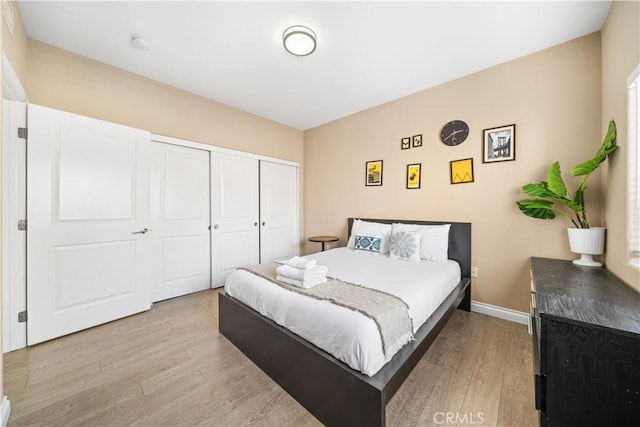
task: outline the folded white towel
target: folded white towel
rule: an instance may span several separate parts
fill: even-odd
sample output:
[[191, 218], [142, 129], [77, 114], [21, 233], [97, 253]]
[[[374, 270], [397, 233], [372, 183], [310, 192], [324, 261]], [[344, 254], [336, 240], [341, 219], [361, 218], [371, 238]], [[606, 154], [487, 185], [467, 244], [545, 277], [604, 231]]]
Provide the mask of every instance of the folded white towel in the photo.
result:
[[316, 260], [308, 260], [302, 257], [296, 256], [284, 262], [284, 264], [294, 268], [303, 269], [310, 269], [315, 267], [316, 265]]
[[280, 265], [276, 270], [277, 275], [283, 276], [291, 279], [305, 281], [303, 280], [314, 279], [320, 276], [325, 276], [328, 270], [326, 266], [320, 266], [318, 265], [310, 269], [300, 269], [292, 267], [288, 265]]
[[279, 275], [276, 276], [276, 280], [290, 285], [308, 289], [313, 287], [319, 284], [326, 282], [327, 280], [326, 276], [319, 276], [314, 278], [310, 280], [297, 280], [285, 277]]

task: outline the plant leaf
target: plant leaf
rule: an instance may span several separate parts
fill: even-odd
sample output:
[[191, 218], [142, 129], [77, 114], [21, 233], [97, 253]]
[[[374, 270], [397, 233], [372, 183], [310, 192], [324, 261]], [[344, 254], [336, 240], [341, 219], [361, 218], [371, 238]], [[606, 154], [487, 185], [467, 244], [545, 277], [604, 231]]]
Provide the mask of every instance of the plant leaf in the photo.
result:
[[567, 193], [567, 189], [562, 177], [561, 172], [560, 166], [558, 161], [557, 161], [551, 165], [551, 166], [547, 176], [547, 180], [548, 190], [560, 197], [564, 197]]
[[555, 213], [551, 207], [553, 204], [553, 202], [545, 200], [537, 199], [526, 199], [516, 202], [516, 203], [521, 212], [530, 217], [538, 219], [552, 219], [556, 217]]
[[583, 207], [579, 204], [565, 197], [561, 197], [563, 198], [558, 198], [557, 201], [572, 210], [576, 212], [581, 212], [583, 211]]
[[543, 181], [537, 184], [528, 184], [522, 187], [523, 192], [526, 194], [533, 197], [557, 197], [555, 194], [549, 191], [546, 182]]
[[612, 119], [609, 123], [607, 133], [599, 149], [593, 158], [577, 165], [571, 170], [572, 176], [583, 176], [591, 173], [605, 160], [619, 148], [617, 145], [617, 132], [615, 123]]

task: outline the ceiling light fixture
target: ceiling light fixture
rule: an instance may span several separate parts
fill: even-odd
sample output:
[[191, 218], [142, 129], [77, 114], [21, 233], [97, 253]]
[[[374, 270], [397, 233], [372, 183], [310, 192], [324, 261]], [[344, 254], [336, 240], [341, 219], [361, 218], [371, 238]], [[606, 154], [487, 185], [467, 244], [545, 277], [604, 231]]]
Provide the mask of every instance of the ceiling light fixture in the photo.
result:
[[295, 56], [308, 56], [316, 50], [317, 44], [317, 38], [315, 33], [309, 28], [304, 26], [297, 25], [287, 28], [283, 33], [283, 45], [286, 51]]
[[141, 50], [145, 50], [145, 51], [150, 49], [150, 45], [147, 41], [142, 38], [133, 36], [131, 39], [131, 42], [134, 47]]

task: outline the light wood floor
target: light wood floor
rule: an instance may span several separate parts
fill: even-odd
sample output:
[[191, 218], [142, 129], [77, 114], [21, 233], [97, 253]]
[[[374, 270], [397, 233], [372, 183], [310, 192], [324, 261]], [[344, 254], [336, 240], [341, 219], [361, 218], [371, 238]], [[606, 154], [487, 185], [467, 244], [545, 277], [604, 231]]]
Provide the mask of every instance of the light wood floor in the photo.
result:
[[[10, 426], [113, 426], [128, 425], [151, 426], [228, 426], [251, 425], [276, 426], [312, 426], [321, 424], [222, 336], [218, 332], [217, 291], [204, 291], [195, 294], [155, 304], [150, 311], [25, 349], [4, 355], [4, 387], [11, 404]], [[392, 426], [465, 425], [536, 426], [536, 413], [533, 407], [532, 363], [529, 337], [524, 326], [477, 314], [458, 311], [387, 406], [387, 425]], [[446, 423], [446, 412], [458, 413], [458, 423]]]

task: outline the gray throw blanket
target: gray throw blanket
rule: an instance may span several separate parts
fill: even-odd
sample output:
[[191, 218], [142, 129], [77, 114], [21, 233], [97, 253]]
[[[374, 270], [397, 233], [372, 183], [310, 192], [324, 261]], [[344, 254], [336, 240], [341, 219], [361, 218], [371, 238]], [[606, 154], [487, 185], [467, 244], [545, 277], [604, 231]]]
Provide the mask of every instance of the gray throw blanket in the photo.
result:
[[330, 278], [326, 282], [307, 289], [283, 283], [276, 280], [276, 270], [280, 263], [267, 263], [243, 268], [239, 268], [269, 281], [290, 291], [320, 300], [328, 301], [334, 304], [362, 314], [371, 319], [376, 323], [381, 338], [383, 354], [388, 358], [387, 348], [399, 348], [397, 341], [408, 334], [413, 338], [412, 331], [412, 321], [408, 312], [408, 307], [404, 301], [397, 297], [385, 292]]

